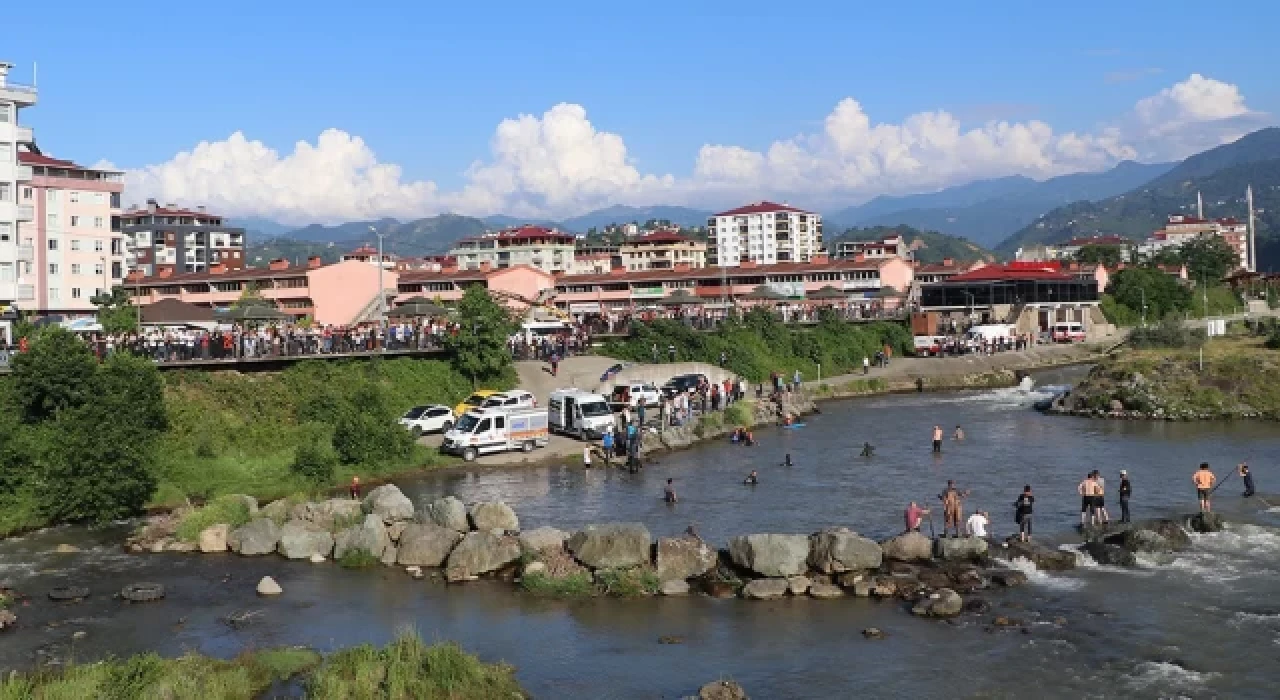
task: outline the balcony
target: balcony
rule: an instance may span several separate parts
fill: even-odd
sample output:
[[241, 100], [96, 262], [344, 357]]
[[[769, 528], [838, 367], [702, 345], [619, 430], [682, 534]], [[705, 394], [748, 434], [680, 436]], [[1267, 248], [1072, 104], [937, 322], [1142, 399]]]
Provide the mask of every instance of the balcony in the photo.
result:
[[15, 259], [20, 262], [34, 262], [34, 246], [29, 244], [25, 245], [17, 245]]
[[33, 174], [31, 166], [19, 165], [15, 169], [15, 179], [20, 182], [27, 182], [32, 180]]
[[15, 141], [20, 144], [29, 144], [33, 142], [33, 133], [31, 127], [15, 127]]
[[33, 205], [17, 205], [17, 222], [30, 222], [34, 221], [35, 215]]
[[16, 290], [15, 299], [18, 301], [31, 301], [35, 299], [35, 289], [34, 285], [26, 284], [18, 284]]

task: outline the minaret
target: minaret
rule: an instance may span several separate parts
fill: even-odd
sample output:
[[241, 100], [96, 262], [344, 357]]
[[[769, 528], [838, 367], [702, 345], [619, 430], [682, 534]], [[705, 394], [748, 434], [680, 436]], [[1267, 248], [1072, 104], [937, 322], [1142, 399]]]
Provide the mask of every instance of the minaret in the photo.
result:
[[1246, 198], [1248, 213], [1248, 246], [1249, 272], [1257, 272], [1255, 219], [1252, 188], [1249, 184], [1246, 190]]
[[1202, 219], [1204, 218], [1203, 206], [1203, 202], [1201, 192], [1197, 190], [1197, 218]]

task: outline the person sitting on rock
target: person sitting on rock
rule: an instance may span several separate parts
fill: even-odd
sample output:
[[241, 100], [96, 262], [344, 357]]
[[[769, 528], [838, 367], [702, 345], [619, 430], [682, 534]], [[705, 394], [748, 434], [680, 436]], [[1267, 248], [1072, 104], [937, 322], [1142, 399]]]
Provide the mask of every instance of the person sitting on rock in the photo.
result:
[[969, 537], [984, 538], [987, 536], [987, 528], [989, 524], [989, 519], [986, 513], [982, 511], [978, 511], [971, 515], [966, 522], [966, 531]]

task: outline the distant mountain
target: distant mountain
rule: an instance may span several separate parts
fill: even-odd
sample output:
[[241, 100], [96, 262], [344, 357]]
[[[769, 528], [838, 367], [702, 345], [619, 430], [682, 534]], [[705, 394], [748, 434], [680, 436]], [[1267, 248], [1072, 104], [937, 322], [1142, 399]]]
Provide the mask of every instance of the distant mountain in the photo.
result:
[[708, 219], [714, 212], [677, 206], [665, 206], [633, 207], [616, 205], [564, 220], [559, 224], [562, 229], [576, 233], [584, 233], [591, 228], [601, 229], [610, 224], [633, 222], [641, 224], [650, 219], [665, 219], [681, 226], [705, 226]]
[[523, 225], [533, 225], [551, 228], [560, 228], [560, 223], [547, 219], [536, 219], [516, 217], [504, 215], [492, 215], [482, 219], [491, 229], [505, 229], [517, 227]]
[[901, 234], [910, 246], [914, 249], [915, 259], [925, 263], [939, 263], [948, 258], [960, 261], [995, 261], [995, 253], [964, 238], [931, 231], [923, 231], [907, 225], [881, 226], [848, 229], [834, 237], [828, 237], [826, 242], [829, 250], [836, 250], [840, 241], [877, 241], [895, 233]]
[[1252, 133], [1234, 142], [1190, 157], [1166, 173], [1125, 193], [1095, 201], [1076, 202], [1051, 210], [1001, 243], [995, 250], [1009, 254], [1029, 244], [1061, 242], [1079, 236], [1114, 234], [1139, 239], [1162, 227], [1168, 214], [1195, 214], [1196, 192], [1200, 192], [1205, 204], [1205, 216], [1214, 218], [1247, 216], [1244, 198], [1246, 186], [1252, 184], [1254, 191], [1260, 268], [1280, 267], [1280, 163], [1280, 128], [1269, 128]]
[[293, 227], [260, 217], [245, 217], [241, 218], [226, 218], [226, 225], [234, 227], [244, 228], [250, 240], [276, 237], [289, 232]]
[[898, 197], [880, 197], [861, 206], [845, 209], [823, 218], [827, 228], [839, 228], [852, 225], [867, 226], [889, 226], [905, 224], [921, 229], [962, 236], [984, 246], [994, 246], [1050, 209], [1073, 201], [1105, 198], [1128, 190], [1169, 171], [1173, 164], [1142, 164], [1127, 160], [1104, 172], [1069, 174], [1040, 182], [1019, 176], [982, 181], [946, 189], [936, 193]]
[[384, 251], [401, 256], [415, 257], [446, 253], [458, 239], [478, 235], [492, 228], [480, 219], [449, 214], [437, 216], [403, 222], [388, 218], [375, 221], [349, 222], [335, 226], [311, 225], [272, 239], [257, 241], [250, 239], [249, 260], [261, 257], [262, 263], [275, 257], [285, 257], [291, 260], [319, 255], [327, 262], [334, 262], [343, 254], [363, 244], [377, 245], [377, 236], [368, 229], [371, 225], [384, 234], [383, 243]]

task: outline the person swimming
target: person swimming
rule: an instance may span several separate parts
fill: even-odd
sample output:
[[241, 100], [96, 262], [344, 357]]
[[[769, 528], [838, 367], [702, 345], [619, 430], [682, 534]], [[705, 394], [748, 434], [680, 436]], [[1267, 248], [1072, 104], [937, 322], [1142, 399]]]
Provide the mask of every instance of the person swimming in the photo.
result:
[[744, 480], [744, 485], [758, 485], [759, 481], [758, 478], [758, 474], [756, 470], [752, 470], [748, 476]]
[[860, 456], [867, 458], [873, 457], [875, 448], [872, 444], [865, 441]]

